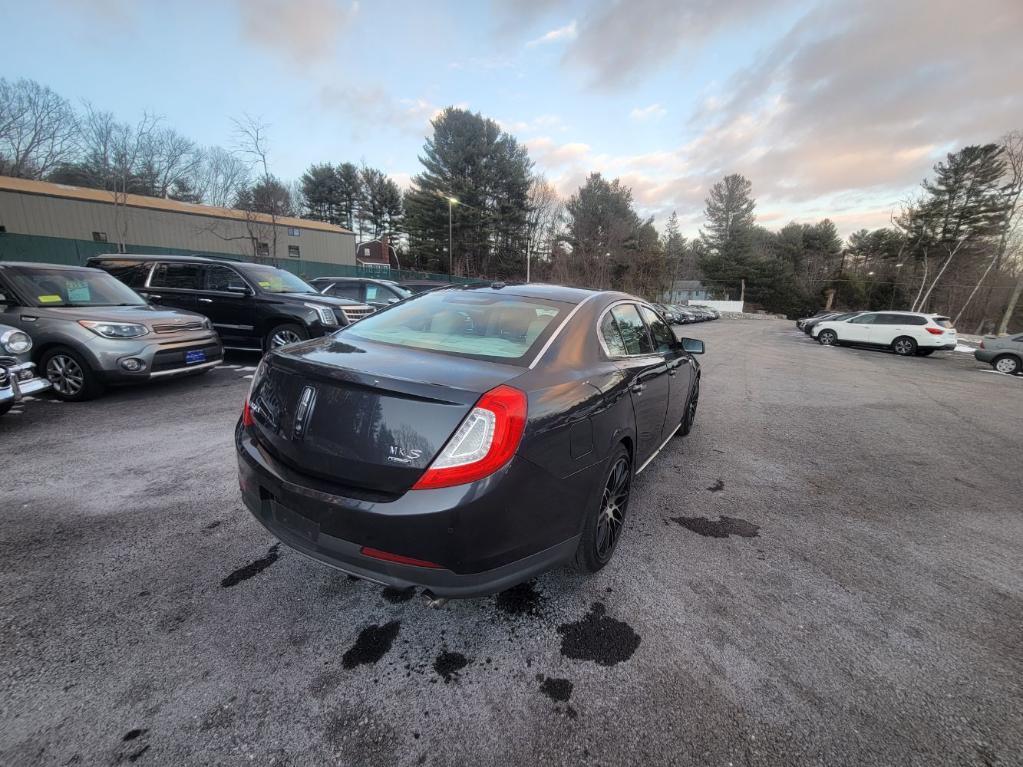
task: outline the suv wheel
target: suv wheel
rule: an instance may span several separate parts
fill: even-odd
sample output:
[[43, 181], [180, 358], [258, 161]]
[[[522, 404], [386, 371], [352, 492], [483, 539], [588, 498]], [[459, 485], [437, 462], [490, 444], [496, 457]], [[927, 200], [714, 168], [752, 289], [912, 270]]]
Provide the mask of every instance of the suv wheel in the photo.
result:
[[44, 353], [39, 361], [42, 372], [51, 383], [54, 394], [60, 399], [66, 401], [82, 401], [94, 398], [103, 393], [104, 386], [98, 375], [78, 353], [67, 347], [55, 347]]
[[895, 353], [901, 356], [912, 356], [916, 354], [917, 348], [917, 344], [915, 340], [909, 337], [903, 336], [895, 339], [892, 343], [892, 348]]
[[836, 345], [838, 340], [837, 338], [837, 334], [834, 330], [828, 329], [824, 329], [818, 335], [817, 340], [821, 345], [830, 346]]
[[285, 345], [298, 342], [308, 338], [308, 334], [305, 328], [296, 324], [282, 324], [274, 327], [267, 334], [264, 341], [264, 347], [267, 352]]
[[698, 405], [700, 388], [700, 380], [697, 378], [683, 417], [679, 433], [683, 436], [688, 435], [691, 431], [694, 424]]
[[993, 361], [992, 366], [997, 372], [1008, 374], [1018, 374], [1021, 370], [1021, 359], [1013, 355], [1002, 355]]
[[632, 468], [630, 457], [624, 445], [619, 444], [613, 453], [605, 477], [605, 481], [597, 508], [587, 514], [575, 559], [575, 566], [579, 571], [593, 573], [604, 567], [611, 559], [621, 535], [630, 495]]

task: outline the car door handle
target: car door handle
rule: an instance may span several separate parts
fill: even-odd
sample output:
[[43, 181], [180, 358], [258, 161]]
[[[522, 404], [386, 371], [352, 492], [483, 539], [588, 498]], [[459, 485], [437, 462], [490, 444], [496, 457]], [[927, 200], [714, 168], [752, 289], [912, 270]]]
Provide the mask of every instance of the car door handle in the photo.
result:
[[162, 299], [162, 295], [155, 294], [149, 293], [143, 293], [141, 294], [151, 299], [156, 300], [160, 300]]
[[635, 383], [630, 386], [630, 390], [634, 393], [640, 394], [645, 388], [645, 385], [641, 383]]
[[35, 322], [39, 317], [32, 315], [24, 315], [24, 314], [20, 316], [21, 321]]
[[198, 302], [207, 303], [212, 303], [212, 299], [204, 298], [198, 298]]

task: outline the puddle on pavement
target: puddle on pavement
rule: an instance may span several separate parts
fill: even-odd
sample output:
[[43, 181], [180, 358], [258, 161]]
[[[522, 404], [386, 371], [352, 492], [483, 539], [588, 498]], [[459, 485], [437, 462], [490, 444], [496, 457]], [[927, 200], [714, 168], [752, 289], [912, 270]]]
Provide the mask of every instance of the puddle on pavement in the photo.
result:
[[697, 534], [705, 537], [720, 538], [727, 538], [732, 535], [748, 538], [759, 537], [760, 526], [742, 519], [722, 516], [716, 521], [711, 520], [702, 517], [673, 517], [669, 519], [674, 522]]
[[457, 672], [467, 666], [469, 662], [467, 658], [462, 654], [457, 652], [443, 651], [435, 660], [433, 665], [436, 672], [448, 683], [457, 677]]
[[538, 675], [538, 680], [541, 681], [541, 691], [552, 700], [558, 702], [566, 702], [570, 700], [573, 689], [573, 684], [570, 680], [566, 679], [543, 677], [543, 675]]
[[240, 583], [253, 577], [269, 567], [278, 559], [280, 544], [274, 544], [268, 551], [266, 556], [237, 569], [224, 578], [221, 582], [221, 586], [227, 588], [232, 587]]
[[595, 602], [585, 617], [579, 621], [559, 626], [558, 631], [562, 636], [561, 654], [565, 657], [578, 660], [589, 660], [603, 666], [612, 666], [632, 658], [642, 639], [627, 623], [607, 616], [605, 605], [600, 602]]
[[543, 595], [537, 591], [533, 581], [527, 581], [495, 595], [495, 605], [502, 612], [508, 615], [529, 615], [534, 616], [538, 614], [543, 602]]
[[342, 664], [345, 669], [352, 669], [360, 665], [377, 663], [389, 651], [400, 629], [400, 621], [392, 621], [380, 626], [374, 625], [367, 627], [361, 631], [355, 643], [342, 657]]

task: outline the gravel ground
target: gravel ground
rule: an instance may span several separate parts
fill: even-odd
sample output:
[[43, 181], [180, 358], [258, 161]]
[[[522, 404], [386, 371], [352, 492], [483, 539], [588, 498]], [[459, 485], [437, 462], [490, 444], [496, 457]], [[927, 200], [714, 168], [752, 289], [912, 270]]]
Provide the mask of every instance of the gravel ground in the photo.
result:
[[556, 571], [500, 596], [427, 609], [421, 597], [350, 579], [276, 544], [244, 511], [237, 493], [232, 431], [252, 369], [223, 367], [201, 378], [112, 393], [82, 406], [35, 400], [0, 420], [0, 764], [423, 764], [1010, 765], [1023, 754], [1023, 514], [1023, 379], [1000, 376], [961, 352], [905, 360], [884, 352], [819, 347], [784, 321], [720, 321], [686, 329], [707, 342], [700, 413], [691, 437], [674, 440], [636, 482], [627, 529], [614, 561], [594, 578]]

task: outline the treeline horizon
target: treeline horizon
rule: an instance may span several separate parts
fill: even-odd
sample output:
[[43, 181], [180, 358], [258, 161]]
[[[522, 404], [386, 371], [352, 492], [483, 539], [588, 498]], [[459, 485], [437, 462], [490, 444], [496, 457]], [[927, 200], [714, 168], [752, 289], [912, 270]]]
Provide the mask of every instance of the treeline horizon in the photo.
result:
[[594, 171], [566, 201], [534, 166], [526, 147], [493, 120], [465, 109], [449, 107], [433, 120], [420, 157], [422, 168], [405, 191], [382, 170], [344, 160], [312, 162], [299, 179], [287, 182], [272, 172], [272, 144], [265, 123], [246, 115], [236, 120], [233, 145], [200, 147], [149, 112], [130, 124], [85, 102], [79, 107], [37, 82], [0, 79], [0, 174], [172, 199], [283, 216], [298, 216], [333, 223], [355, 231], [361, 239], [389, 235], [400, 251], [403, 267], [470, 277], [512, 279], [529, 278], [593, 288], [616, 288], [658, 300], [680, 280], [702, 280], [718, 297], [744, 298], [753, 306], [791, 316], [826, 304], [862, 309], [913, 309], [948, 314], [968, 332], [1000, 331], [1023, 324], [1018, 311], [1023, 279], [1020, 215], [1023, 184], [1023, 133], [1010, 133], [994, 144], [963, 147], [940, 161], [912, 199], [905, 201], [889, 227], [854, 232], [844, 242], [830, 219], [769, 229], [757, 223], [752, 181], [731, 173], [710, 188], [698, 237], [683, 237], [674, 211], [658, 233], [652, 218], [639, 215], [629, 186]]

